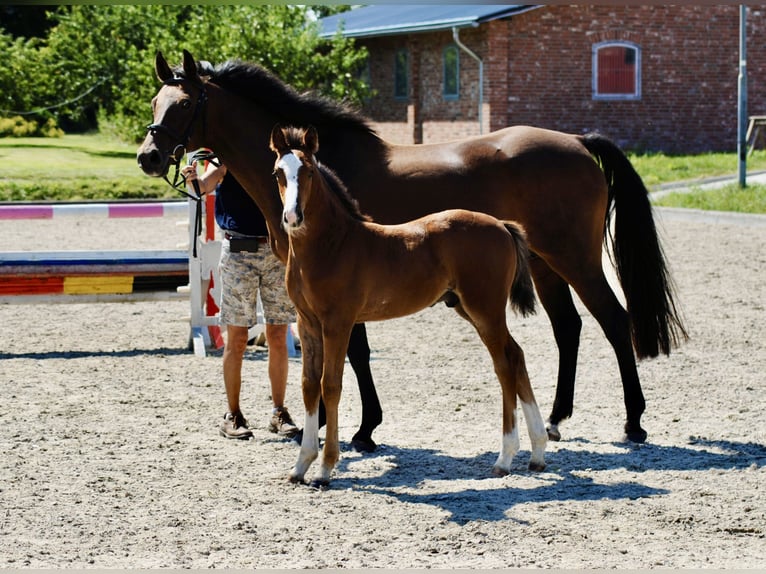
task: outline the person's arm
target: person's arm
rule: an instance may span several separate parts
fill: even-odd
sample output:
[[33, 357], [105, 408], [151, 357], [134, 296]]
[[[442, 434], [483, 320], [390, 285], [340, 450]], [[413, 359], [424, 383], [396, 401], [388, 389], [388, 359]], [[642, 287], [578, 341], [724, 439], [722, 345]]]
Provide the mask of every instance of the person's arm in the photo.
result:
[[211, 162], [209, 162], [206, 169], [202, 175], [197, 176], [197, 161], [195, 160], [189, 165], [182, 168], [181, 173], [185, 176], [187, 185], [193, 192], [193, 185], [192, 181], [196, 179], [199, 183], [201, 193], [206, 194], [211, 193], [215, 190], [217, 185], [221, 182], [226, 173], [226, 167], [223, 165], [217, 166]]

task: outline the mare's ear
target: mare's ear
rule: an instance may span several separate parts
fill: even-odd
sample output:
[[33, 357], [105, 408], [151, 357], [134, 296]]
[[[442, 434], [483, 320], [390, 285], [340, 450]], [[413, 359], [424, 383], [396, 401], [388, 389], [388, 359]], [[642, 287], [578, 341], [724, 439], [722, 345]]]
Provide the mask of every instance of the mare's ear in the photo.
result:
[[195, 80], [199, 80], [199, 76], [197, 66], [195, 61], [193, 57], [190, 52], [185, 49], [183, 51], [183, 67], [185, 75], [187, 79]]
[[280, 124], [276, 124], [273, 128], [271, 133], [270, 140], [270, 149], [276, 153], [287, 148], [287, 144], [284, 133]]
[[306, 130], [303, 136], [303, 148], [315, 155], [319, 148], [318, 135], [316, 128], [313, 126], [309, 126]]
[[158, 78], [163, 83], [172, 78], [173, 74], [171, 69], [167, 62], [160, 51], [157, 51], [155, 61], [155, 71]]

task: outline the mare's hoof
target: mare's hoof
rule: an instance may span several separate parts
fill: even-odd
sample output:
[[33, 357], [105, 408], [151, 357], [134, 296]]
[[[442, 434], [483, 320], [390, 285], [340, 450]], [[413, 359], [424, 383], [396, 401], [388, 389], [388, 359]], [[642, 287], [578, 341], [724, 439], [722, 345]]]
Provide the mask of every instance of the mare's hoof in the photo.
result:
[[528, 466], [528, 470], [535, 472], [540, 472], [544, 471], [547, 465], [543, 462], [543, 463], [534, 462], [530, 462]]
[[357, 452], [364, 453], [371, 453], [375, 451], [378, 445], [370, 438], [363, 438], [354, 436], [356, 437], [352, 438], [351, 444], [352, 448]]
[[299, 477], [291, 474], [288, 478], [289, 482], [293, 484], [305, 484], [304, 478], [303, 477]]
[[647, 439], [648, 435], [646, 431], [639, 426], [637, 429], [630, 429], [626, 423], [625, 430], [625, 439], [631, 442], [638, 443], [645, 443]]
[[492, 470], [492, 474], [497, 477], [503, 477], [508, 475], [509, 473], [510, 472], [498, 466], [493, 466]]
[[561, 440], [561, 434], [559, 430], [557, 425], [548, 425], [547, 429], [547, 433], [549, 440], [557, 442]]

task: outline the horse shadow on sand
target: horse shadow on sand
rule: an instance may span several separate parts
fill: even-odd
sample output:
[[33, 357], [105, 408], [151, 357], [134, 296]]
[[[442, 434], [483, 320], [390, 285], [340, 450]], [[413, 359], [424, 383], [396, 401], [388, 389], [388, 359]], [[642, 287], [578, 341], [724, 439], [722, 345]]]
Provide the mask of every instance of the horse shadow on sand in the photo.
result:
[[130, 358], [144, 356], [167, 356], [186, 355], [190, 353], [189, 349], [162, 347], [158, 348], [103, 350], [70, 350], [48, 351], [8, 352], [0, 352], [0, 360], [9, 359], [32, 359], [36, 360], [55, 359], [66, 359], [73, 360], [87, 358], [103, 357], [118, 358]]
[[[688, 446], [615, 443], [616, 452], [603, 453], [588, 449], [589, 441], [577, 438], [571, 441], [576, 448], [563, 447], [547, 455], [548, 468], [542, 473], [531, 473], [526, 468], [530, 452], [521, 450], [515, 459], [511, 476], [537, 477], [540, 485], [529, 488], [513, 487], [513, 480], [493, 478], [489, 472], [497, 455], [491, 451], [469, 458], [452, 457], [431, 449], [409, 449], [385, 445], [364, 458], [380, 457], [387, 470], [375, 477], [355, 478], [353, 465], [359, 458], [341, 457], [331, 489], [352, 489], [390, 497], [404, 503], [425, 504], [440, 508], [449, 514], [449, 520], [461, 525], [474, 521], [497, 521], [508, 520], [507, 512], [517, 504], [599, 500], [631, 500], [668, 494], [669, 490], [632, 481], [604, 484], [585, 473], [623, 469], [633, 473], [652, 471], [707, 471], [717, 469], [741, 470], [766, 466], [766, 446], [751, 442], [744, 443], [724, 440], [690, 439]], [[426, 492], [417, 485], [430, 481], [497, 480], [497, 486], [492, 488], [466, 488], [449, 492]], [[351, 445], [343, 445], [344, 450], [349, 450]]]

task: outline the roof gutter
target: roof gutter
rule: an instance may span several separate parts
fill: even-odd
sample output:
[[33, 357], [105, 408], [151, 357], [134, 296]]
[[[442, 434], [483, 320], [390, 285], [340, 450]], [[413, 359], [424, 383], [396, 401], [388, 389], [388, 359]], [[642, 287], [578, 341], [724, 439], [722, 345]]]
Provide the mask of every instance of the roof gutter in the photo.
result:
[[478, 111], [479, 135], [483, 134], [483, 62], [481, 58], [472, 51], [464, 44], [462, 42], [459, 37], [459, 27], [453, 27], [452, 29], [454, 41], [461, 49], [478, 62], [479, 68], [479, 96]]

